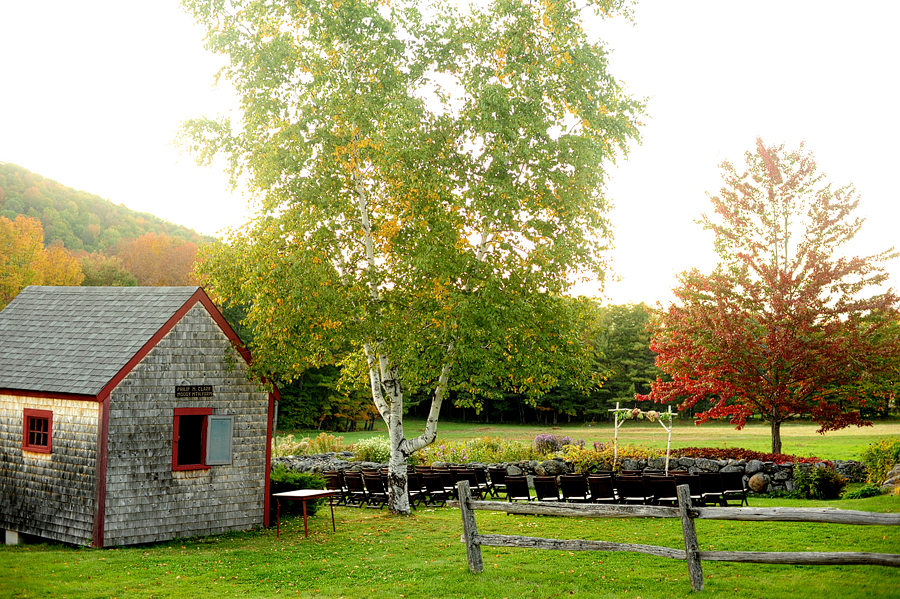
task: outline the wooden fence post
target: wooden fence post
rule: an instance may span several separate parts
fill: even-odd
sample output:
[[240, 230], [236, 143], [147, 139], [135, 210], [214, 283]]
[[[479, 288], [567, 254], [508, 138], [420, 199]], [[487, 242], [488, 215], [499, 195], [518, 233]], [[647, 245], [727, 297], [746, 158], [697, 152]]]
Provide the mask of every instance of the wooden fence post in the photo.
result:
[[465, 543], [469, 568], [473, 573], [479, 573], [483, 572], [483, 563], [480, 544], [476, 543], [477, 529], [474, 513], [471, 509], [469, 503], [472, 499], [472, 495], [470, 489], [468, 481], [463, 480], [457, 483], [458, 494], [462, 520]]
[[688, 485], [678, 485], [677, 493], [682, 524], [689, 578], [692, 590], [696, 592], [704, 590], [704, 582], [695, 525], [690, 513], [691, 508], [690, 489]]

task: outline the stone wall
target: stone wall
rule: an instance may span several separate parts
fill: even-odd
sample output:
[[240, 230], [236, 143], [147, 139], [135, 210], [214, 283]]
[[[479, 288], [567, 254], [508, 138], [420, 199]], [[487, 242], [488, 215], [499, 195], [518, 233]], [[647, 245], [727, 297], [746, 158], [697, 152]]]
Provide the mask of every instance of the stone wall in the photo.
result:
[[[670, 460], [669, 470], [686, 470], [690, 473], [709, 472], [741, 472], [751, 491], [756, 493], [789, 492], [795, 490], [793, 478], [794, 463], [778, 464], [756, 460], [715, 460], [703, 458], [679, 458]], [[329, 470], [359, 470], [365, 468], [382, 468], [388, 465], [363, 462], [352, 462], [352, 452], [343, 452], [339, 454], [332, 453], [309, 456], [295, 456], [272, 458], [273, 467], [277, 462], [291, 469], [310, 473], [319, 473]], [[525, 461], [502, 464], [481, 464], [485, 466], [504, 466], [509, 475], [524, 475], [530, 479], [534, 476], [559, 475], [574, 472], [574, 465], [560, 457], [544, 461]], [[866, 470], [863, 464], [853, 461], [835, 461], [831, 463], [848, 482], [865, 482]], [[655, 458], [647, 460], [636, 460], [626, 459], [622, 461], [622, 468], [628, 470], [665, 470], [665, 458]], [[814, 464], [801, 464], [800, 468], [811, 468]], [[455, 465], [437, 462], [436, 466]]]

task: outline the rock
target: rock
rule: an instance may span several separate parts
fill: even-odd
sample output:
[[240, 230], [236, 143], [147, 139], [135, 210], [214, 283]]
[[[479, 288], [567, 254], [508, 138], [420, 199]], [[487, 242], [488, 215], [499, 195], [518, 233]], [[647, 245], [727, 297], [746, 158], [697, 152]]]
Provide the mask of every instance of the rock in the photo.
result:
[[636, 470], [640, 469], [640, 465], [638, 461], [628, 458], [622, 459], [622, 469], [627, 470]]
[[508, 465], [507, 468], [507, 475], [512, 476], [521, 476], [524, 470], [515, 465]]
[[729, 463], [726, 467], [721, 468], [720, 472], [744, 472], [743, 467], [736, 463]]
[[718, 472], [722, 466], [715, 461], [704, 458], [696, 459], [696, 466], [703, 471], [712, 472]]
[[564, 461], [550, 460], [546, 460], [535, 467], [535, 473], [541, 476], [556, 476], [568, 473], [568, 468]]
[[648, 466], [653, 469], [657, 469], [660, 470], [664, 469], [666, 465], [666, 460], [664, 456], [660, 458], [652, 458], [648, 460]]
[[887, 485], [889, 480], [897, 479], [900, 475], [900, 464], [897, 464], [889, 471], [885, 480], [883, 484]]
[[745, 469], [745, 473], [750, 474], [754, 474], [762, 470], [763, 466], [762, 462], [754, 459], [747, 462]]
[[791, 472], [788, 470], [781, 470], [776, 472], [774, 476], [774, 481], [785, 481], [791, 479]]
[[754, 493], [765, 493], [770, 481], [769, 476], [763, 473], [756, 473], [748, 480], [748, 486]]
[[695, 465], [696, 459], [689, 457], [682, 457], [677, 460], [677, 463], [681, 466], [686, 467], [690, 467]]

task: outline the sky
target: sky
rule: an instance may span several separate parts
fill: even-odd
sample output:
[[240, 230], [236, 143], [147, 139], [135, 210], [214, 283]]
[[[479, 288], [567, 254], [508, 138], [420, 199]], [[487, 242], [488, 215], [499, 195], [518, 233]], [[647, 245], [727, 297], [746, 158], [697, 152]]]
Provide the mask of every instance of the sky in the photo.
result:
[[[670, 302], [678, 273], [694, 268], [709, 273], [716, 265], [711, 235], [694, 222], [711, 209], [707, 195], [721, 189], [720, 163], [726, 159], [740, 165], [757, 138], [794, 149], [803, 141], [833, 185], [854, 184], [862, 199], [857, 212], [867, 220], [849, 252], [869, 256], [899, 244], [900, 194], [895, 179], [900, 161], [900, 80], [898, 76], [900, 3], [880, 1], [697, 1], [643, 0], [634, 7], [634, 23], [618, 19], [592, 25], [590, 32], [605, 41], [611, 51], [610, 69], [632, 95], [646, 100], [648, 115], [641, 130], [642, 141], [614, 165], [607, 165], [615, 240], [612, 276], [601, 295], [595, 285], [578, 289], [613, 304]], [[247, 197], [231, 189], [221, 167], [200, 168], [174, 144], [180, 122], [188, 118], [220, 115], [236, 102], [230, 90], [213, 88], [214, 74], [223, 60], [204, 51], [201, 31], [173, 0], [0, 1], [0, 162], [13, 163], [69, 186], [214, 236], [239, 225], [251, 215]], [[900, 259], [889, 263], [894, 289], [900, 288]]]

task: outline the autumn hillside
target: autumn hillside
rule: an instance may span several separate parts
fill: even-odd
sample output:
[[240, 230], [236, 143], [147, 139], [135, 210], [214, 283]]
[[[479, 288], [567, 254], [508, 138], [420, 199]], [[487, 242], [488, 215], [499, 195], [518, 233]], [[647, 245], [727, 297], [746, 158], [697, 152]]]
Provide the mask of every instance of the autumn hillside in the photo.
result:
[[39, 219], [43, 225], [45, 246], [57, 240], [72, 252], [111, 252], [120, 242], [135, 239], [147, 233], [155, 233], [198, 244], [214, 238], [203, 236], [189, 228], [171, 223], [150, 214], [137, 212], [87, 192], [79, 191], [10, 163], [0, 163], [0, 215], [14, 221], [19, 214]]
[[0, 163], [0, 309], [28, 285], [109, 285], [124, 286], [139, 285], [156, 286], [196, 284], [193, 269], [199, 243], [215, 240], [188, 228], [170, 223], [150, 214], [136, 212], [89, 193], [76, 190], [9, 163]]

